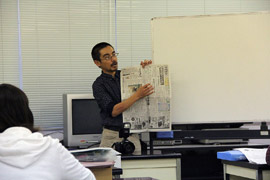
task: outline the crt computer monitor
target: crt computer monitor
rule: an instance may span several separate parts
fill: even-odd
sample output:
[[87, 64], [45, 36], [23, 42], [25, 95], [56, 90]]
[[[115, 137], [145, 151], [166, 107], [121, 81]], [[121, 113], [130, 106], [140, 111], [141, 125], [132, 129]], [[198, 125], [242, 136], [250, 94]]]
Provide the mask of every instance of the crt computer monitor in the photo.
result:
[[101, 138], [102, 130], [102, 123], [100, 115], [100, 109], [97, 104], [97, 103], [92, 94], [63, 94], [63, 105], [64, 127], [64, 145], [68, 147], [88, 147], [95, 144], [100, 142]]

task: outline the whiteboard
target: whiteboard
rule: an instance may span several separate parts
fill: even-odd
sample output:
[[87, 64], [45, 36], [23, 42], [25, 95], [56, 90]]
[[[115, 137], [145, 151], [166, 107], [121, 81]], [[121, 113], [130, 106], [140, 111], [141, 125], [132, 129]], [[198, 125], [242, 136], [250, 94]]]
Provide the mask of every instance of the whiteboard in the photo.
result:
[[178, 17], [170, 17], [154, 18], [151, 20], [153, 60], [155, 64], [168, 64], [170, 69], [172, 97], [171, 104], [171, 119], [173, 123], [187, 124], [208, 123], [254, 122], [257, 121], [269, 121], [270, 117], [270, 12], [258, 13], [221, 15]]

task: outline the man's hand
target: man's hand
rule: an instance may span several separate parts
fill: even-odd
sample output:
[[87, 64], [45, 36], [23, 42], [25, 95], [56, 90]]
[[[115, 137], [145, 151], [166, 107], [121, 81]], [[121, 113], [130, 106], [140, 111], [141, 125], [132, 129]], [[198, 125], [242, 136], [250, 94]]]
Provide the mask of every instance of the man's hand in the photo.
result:
[[149, 83], [142, 86], [132, 95], [132, 96], [125, 100], [117, 104], [113, 107], [112, 116], [112, 117], [116, 117], [117, 116], [123, 112], [131, 106], [138, 100], [146, 96], [148, 96], [154, 93], [154, 88]]
[[152, 85], [149, 83], [148, 84], [144, 84], [146, 85], [140, 87], [136, 92], [135, 94], [137, 95], [139, 99], [143, 98], [143, 97], [151, 95], [153, 92], [154, 94], [154, 89]]
[[[137, 101], [140, 99], [150, 95], [154, 93], [154, 87], [149, 83], [147, 84], [146, 84], [137, 89], [137, 90], [132, 96], [125, 100], [117, 104], [113, 107], [112, 113], [112, 117], [116, 117], [117, 116], [123, 112], [131, 106]], [[141, 61], [141, 65], [143, 68], [147, 65], [152, 64], [152, 61], [150, 60], [143, 60], [145, 61]]]
[[145, 61], [141, 61], [140, 65], [142, 66], [143, 69], [146, 65], [152, 64], [152, 60], [143, 60]]

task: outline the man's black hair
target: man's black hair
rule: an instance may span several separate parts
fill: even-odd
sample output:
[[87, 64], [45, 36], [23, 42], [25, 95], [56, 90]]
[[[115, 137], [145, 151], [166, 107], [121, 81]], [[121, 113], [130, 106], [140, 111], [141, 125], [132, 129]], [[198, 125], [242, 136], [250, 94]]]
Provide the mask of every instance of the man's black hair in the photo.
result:
[[100, 50], [108, 46], [112, 47], [112, 48], [114, 47], [110, 44], [106, 42], [102, 42], [97, 44], [92, 48], [91, 56], [92, 55], [93, 60], [97, 60], [100, 61]]

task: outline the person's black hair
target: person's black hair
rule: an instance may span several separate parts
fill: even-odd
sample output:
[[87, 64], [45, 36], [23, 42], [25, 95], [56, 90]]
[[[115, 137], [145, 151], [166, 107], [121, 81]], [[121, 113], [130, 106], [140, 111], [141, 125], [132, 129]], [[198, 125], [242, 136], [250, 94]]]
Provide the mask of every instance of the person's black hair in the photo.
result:
[[112, 48], [114, 47], [110, 44], [106, 42], [102, 42], [97, 44], [92, 48], [92, 49], [91, 53], [93, 61], [96, 60], [101, 61], [100, 56], [100, 50], [108, 46], [112, 47]]
[[34, 132], [38, 130], [37, 128], [34, 128], [34, 120], [32, 112], [29, 107], [29, 104], [28, 99], [26, 95], [23, 91], [16, 87], [10, 84], [0, 84], [0, 133], [4, 131], [8, 128], [18, 126], [25, 127]]

